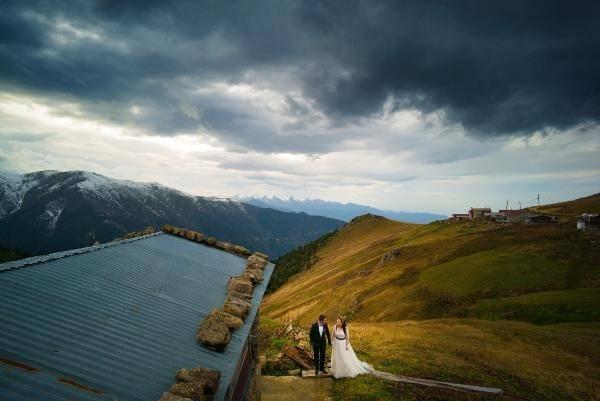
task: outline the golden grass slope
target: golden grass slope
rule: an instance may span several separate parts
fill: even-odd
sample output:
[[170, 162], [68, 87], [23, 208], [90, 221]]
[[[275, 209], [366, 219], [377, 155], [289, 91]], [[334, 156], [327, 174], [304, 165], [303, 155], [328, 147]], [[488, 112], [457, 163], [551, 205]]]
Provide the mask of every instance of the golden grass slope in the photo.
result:
[[554, 204], [542, 205], [538, 207], [529, 207], [531, 211], [554, 215], [565, 221], [573, 221], [580, 215], [583, 213], [600, 213], [600, 193], [570, 201], [562, 202]]
[[[479, 316], [497, 300], [505, 306], [508, 298], [518, 319], [542, 323], [566, 321], [597, 321], [600, 304], [600, 248], [597, 237], [580, 234], [570, 225], [499, 225], [491, 223], [432, 223], [424, 226], [401, 223], [369, 215], [344, 227], [319, 251], [317, 263], [308, 270], [292, 277], [286, 284], [265, 299], [262, 310], [270, 317], [307, 324], [322, 312], [331, 317], [341, 315], [357, 321], [391, 321], [456, 316]], [[548, 301], [559, 315], [553, 316], [551, 310], [542, 317], [527, 311], [531, 300], [523, 295], [557, 291]], [[578, 311], [577, 297], [571, 296], [570, 291], [583, 288], [590, 289], [581, 303], [581, 313], [562, 313], [559, 309], [575, 306]], [[484, 307], [476, 308], [483, 299], [489, 301]], [[539, 308], [544, 298], [538, 296], [535, 300]], [[561, 303], [560, 296], [565, 296], [565, 304]]]
[[[423, 225], [404, 224], [372, 215], [354, 220], [338, 232], [319, 250], [313, 266], [295, 276], [264, 300], [262, 314], [272, 318], [308, 326], [322, 312], [332, 319], [340, 315], [348, 317], [352, 342], [360, 357], [379, 370], [432, 379], [499, 387], [506, 391], [505, 400], [588, 400], [597, 397], [600, 389], [600, 233], [578, 232], [571, 219], [582, 212], [596, 212], [599, 195], [541, 208], [559, 214], [565, 223], [532, 225], [461, 222], [457, 223], [440, 222]], [[334, 381], [334, 400], [464, 400], [456, 394], [439, 394], [423, 388], [398, 387], [367, 376]]]
[[[307, 323], [322, 311], [327, 311], [331, 315], [351, 305], [356, 299], [349, 294], [342, 294], [341, 287], [347, 288], [358, 287], [349, 282], [356, 277], [360, 277], [364, 266], [371, 266], [376, 264], [382, 249], [387, 248], [387, 243], [394, 242], [402, 233], [413, 230], [416, 226], [411, 224], [400, 223], [376, 216], [370, 216], [354, 222], [342, 228], [326, 246], [318, 251], [319, 261], [307, 271], [295, 276], [276, 292], [268, 296], [263, 303], [262, 310], [275, 317], [282, 317]], [[325, 305], [329, 307], [324, 310]], [[366, 284], [366, 280], [361, 281]], [[367, 290], [366, 286], [362, 290]]]

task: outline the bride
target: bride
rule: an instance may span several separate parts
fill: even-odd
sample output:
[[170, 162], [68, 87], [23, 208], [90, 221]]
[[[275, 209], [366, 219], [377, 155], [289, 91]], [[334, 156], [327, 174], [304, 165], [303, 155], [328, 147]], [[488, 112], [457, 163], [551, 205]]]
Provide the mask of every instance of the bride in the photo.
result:
[[373, 367], [365, 362], [361, 362], [357, 357], [351, 346], [349, 332], [345, 320], [338, 318], [333, 328], [333, 338], [331, 364], [331, 372], [335, 378], [354, 377], [360, 374], [365, 374], [373, 371]]

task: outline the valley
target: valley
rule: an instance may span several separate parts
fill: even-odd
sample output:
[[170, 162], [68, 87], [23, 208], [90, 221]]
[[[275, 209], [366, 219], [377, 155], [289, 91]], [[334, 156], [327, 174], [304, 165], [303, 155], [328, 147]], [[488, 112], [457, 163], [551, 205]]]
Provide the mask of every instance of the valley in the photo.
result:
[[144, 183], [115, 179], [91, 172], [81, 171], [40, 171], [26, 174], [0, 174], [0, 246], [33, 254], [42, 254], [92, 245], [97, 241], [103, 243], [149, 226], [159, 229], [165, 224], [172, 224], [194, 229], [215, 237], [241, 244], [249, 248], [262, 251], [276, 257], [343, 225], [342, 221], [329, 218], [262, 208], [225, 198], [193, 196], [157, 183]]

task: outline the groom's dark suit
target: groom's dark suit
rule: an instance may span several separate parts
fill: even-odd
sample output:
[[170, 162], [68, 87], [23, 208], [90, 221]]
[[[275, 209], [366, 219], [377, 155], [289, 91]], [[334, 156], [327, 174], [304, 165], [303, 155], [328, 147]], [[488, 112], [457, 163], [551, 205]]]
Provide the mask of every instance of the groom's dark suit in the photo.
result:
[[317, 322], [312, 325], [310, 330], [309, 335], [310, 340], [313, 347], [314, 354], [315, 368], [316, 373], [318, 376], [319, 371], [325, 371], [325, 357], [327, 342], [331, 347], [331, 339], [327, 324], [323, 322], [322, 333], [320, 333], [319, 327], [319, 323]]

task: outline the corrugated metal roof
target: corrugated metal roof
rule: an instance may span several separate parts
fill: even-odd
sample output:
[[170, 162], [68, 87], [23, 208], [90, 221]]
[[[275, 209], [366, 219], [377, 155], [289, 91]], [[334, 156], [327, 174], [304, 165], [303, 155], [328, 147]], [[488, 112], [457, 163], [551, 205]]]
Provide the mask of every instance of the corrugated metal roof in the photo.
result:
[[2, 263], [0, 265], [0, 271], [10, 270], [27, 266], [52, 260], [83, 253], [95, 251], [109, 247], [120, 245], [124, 243], [140, 240], [145, 238], [162, 234], [162, 232], [157, 232], [128, 239], [124, 239], [102, 244], [86, 247], [68, 250], [44, 255], [35, 256], [23, 259]]
[[[223, 400], [274, 266], [270, 263], [265, 270], [265, 281], [255, 288], [253, 305], [243, 327], [233, 332], [232, 339], [222, 354], [209, 350], [195, 340], [196, 329], [205, 315], [223, 304], [229, 276], [240, 274], [245, 268], [246, 259], [207, 246], [169, 235], [159, 233], [132, 240], [7, 263], [0, 265], [0, 357], [0, 400], [157, 400], [174, 382], [174, 374], [179, 368], [200, 366], [221, 371], [220, 385], [214, 400]], [[32, 371], [11, 365], [10, 360], [37, 370]], [[56, 380], [63, 377], [72, 383]]]

